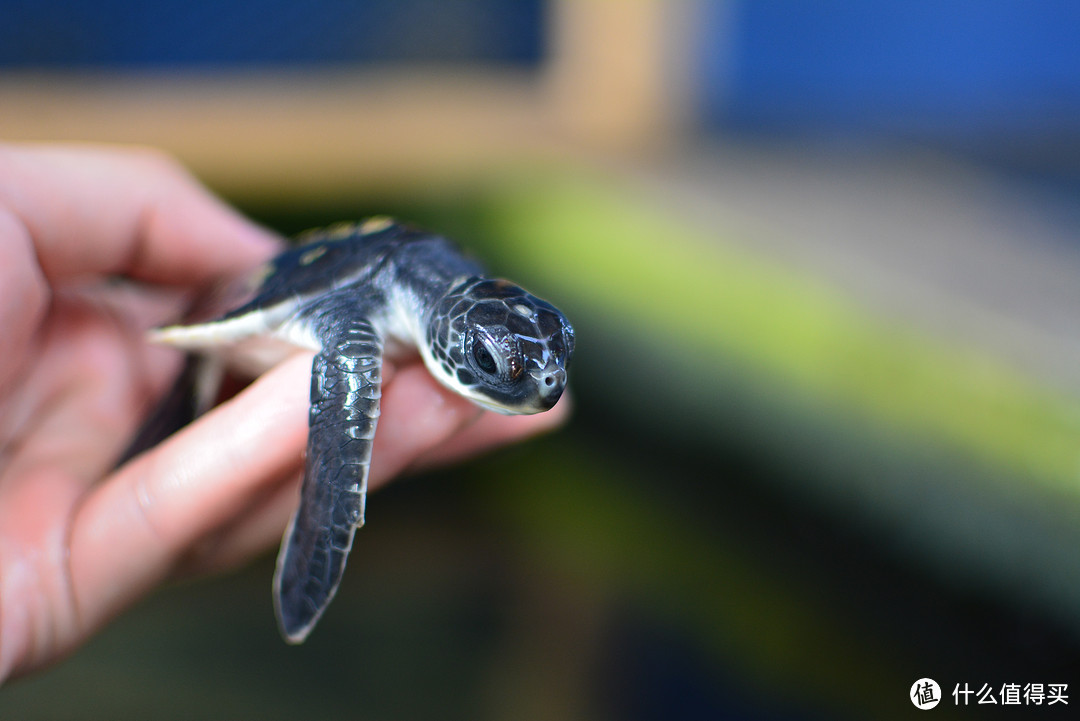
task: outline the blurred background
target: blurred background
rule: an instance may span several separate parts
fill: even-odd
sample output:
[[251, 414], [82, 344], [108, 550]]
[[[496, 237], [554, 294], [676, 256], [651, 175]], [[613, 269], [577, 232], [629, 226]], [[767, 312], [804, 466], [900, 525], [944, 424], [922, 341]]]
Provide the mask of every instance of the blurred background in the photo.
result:
[[228, 201], [283, 233], [375, 213], [390, 213], [454, 236], [493, 268], [561, 306], [578, 330], [574, 421], [561, 432], [458, 468], [399, 483], [373, 497], [339, 597], [305, 646], [289, 649], [277, 638], [270, 599], [272, 554], [238, 574], [162, 589], [53, 671], [0, 689], [0, 719], [102, 718], [629, 719], [851, 719], [913, 716], [910, 685], [929, 676], [944, 689], [938, 717], [1064, 716], [1076, 702], [1033, 710], [954, 704], [953, 687], [1032, 683], [1080, 685], [1080, 108], [1080, 6], [1057, 0], [771, 0], [271, 1], [0, 0], [0, 133], [5, 139], [134, 142], [167, 148]]

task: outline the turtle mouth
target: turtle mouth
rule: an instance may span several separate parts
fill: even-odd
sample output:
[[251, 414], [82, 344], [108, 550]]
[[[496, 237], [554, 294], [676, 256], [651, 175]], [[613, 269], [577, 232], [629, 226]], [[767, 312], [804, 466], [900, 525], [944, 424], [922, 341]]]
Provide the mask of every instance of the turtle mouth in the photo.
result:
[[475, 393], [466, 393], [467, 397], [472, 401], [483, 408], [504, 415], [529, 415], [541, 413], [549, 410], [554, 407], [562, 395], [563, 387], [559, 386], [544, 394], [535, 394], [518, 402], [510, 403], [503, 403], [486, 396]]
[[561, 388], [560, 391], [546, 396], [541, 396], [536, 412], [542, 412], [547, 411], [553, 408], [561, 397], [562, 393]]
[[482, 397], [470, 396], [470, 400], [485, 409], [504, 415], [530, 415], [542, 412], [550, 409], [555, 404], [547, 405], [541, 405], [542, 402], [532, 403], [530, 402], [512, 405], [500, 403], [487, 398]]
[[531, 386], [530, 390], [515, 397], [509, 395], [501, 398], [494, 394], [490, 394], [479, 388], [462, 388], [458, 390], [475, 403], [486, 409], [505, 415], [529, 415], [545, 412], [554, 407], [561, 397], [566, 387], [566, 372], [562, 367], [530, 372], [529, 382], [525, 385]]

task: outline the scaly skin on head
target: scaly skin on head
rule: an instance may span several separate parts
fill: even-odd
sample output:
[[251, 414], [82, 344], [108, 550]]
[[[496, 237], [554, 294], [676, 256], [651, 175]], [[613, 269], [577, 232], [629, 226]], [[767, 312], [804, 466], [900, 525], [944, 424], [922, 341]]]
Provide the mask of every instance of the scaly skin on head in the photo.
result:
[[426, 342], [421, 350], [431, 373], [444, 384], [486, 408], [505, 414], [529, 414], [548, 410], [557, 402], [566, 385], [566, 371], [574, 349], [574, 332], [568, 321], [555, 307], [507, 281], [472, 277], [454, 286], [432, 309], [427, 325]]

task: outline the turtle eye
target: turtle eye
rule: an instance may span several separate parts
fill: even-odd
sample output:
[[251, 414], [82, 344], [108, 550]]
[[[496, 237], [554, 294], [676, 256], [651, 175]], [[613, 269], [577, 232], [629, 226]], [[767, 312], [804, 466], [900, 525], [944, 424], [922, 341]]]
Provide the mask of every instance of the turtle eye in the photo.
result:
[[492, 355], [480, 338], [476, 338], [473, 342], [472, 347], [472, 356], [478, 368], [486, 374], [493, 376], [497, 374], [497, 365]]

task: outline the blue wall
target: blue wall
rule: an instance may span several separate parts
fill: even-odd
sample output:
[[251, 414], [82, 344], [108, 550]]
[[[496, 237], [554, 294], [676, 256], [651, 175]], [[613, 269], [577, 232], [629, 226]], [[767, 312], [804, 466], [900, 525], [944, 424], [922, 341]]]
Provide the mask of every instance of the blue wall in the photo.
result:
[[962, 138], [1025, 134], [1076, 134], [1080, 123], [1080, 2], [1061, 0], [743, 0], [704, 2], [706, 41], [700, 61], [701, 112], [706, 125], [731, 130], [852, 134], [875, 133]]
[[241, 65], [436, 60], [472, 60], [525, 65], [537, 63], [543, 53], [543, 0], [453, 0], [310, 0], [303, 2], [283, 0], [104, 0], [98, 2], [73, 0], [0, 0], [0, 67]]

